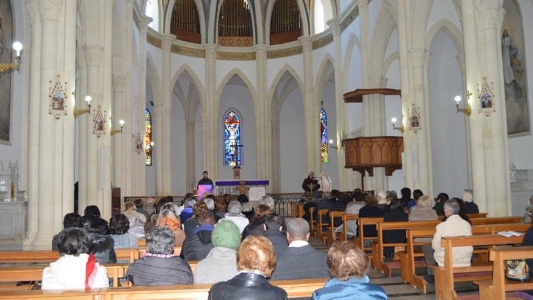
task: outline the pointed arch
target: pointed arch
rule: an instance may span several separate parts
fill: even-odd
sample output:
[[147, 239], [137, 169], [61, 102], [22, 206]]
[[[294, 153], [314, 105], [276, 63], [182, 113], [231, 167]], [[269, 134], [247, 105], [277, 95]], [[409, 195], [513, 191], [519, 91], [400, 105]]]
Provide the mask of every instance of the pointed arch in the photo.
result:
[[382, 5], [379, 10], [378, 15], [375, 22], [376, 26], [374, 30], [373, 38], [372, 43], [372, 50], [370, 60], [369, 70], [370, 74], [377, 75], [381, 75], [382, 66], [386, 50], [392, 34], [396, 25], [394, 18], [391, 14], [390, 8], [389, 10], [386, 5]]
[[426, 41], [425, 45], [426, 49], [430, 49], [431, 44], [437, 32], [441, 30], [450, 38], [454, 45], [458, 54], [463, 52], [463, 40], [461, 31], [456, 27], [453, 23], [446, 19], [441, 19], [432, 26], [426, 35]]
[[170, 82], [172, 87], [173, 86], [174, 86], [179, 78], [185, 73], [189, 75], [191, 79], [191, 81], [197, 89], [200, 96], [200, 101], [202, 102], [205, 97], [205, 88], [202, 84], [202, 82], [197, 75], [193, 70], [188, 64], [184, 64], [175, 72]]
[[350, 64], [352, 63], [352, 58], [354, 49], [357, 48], [357, 49], [360, 54], [360, 41], [356, 35], [352, 33], [349, 37], [344, 57], [345, 57], [344, 64], [343, 75], [344, 81], [343, 86], [346, 87], [348, 86], [349, 74], [350, 70], [354, 67]]
[[150, 86], [153, 93], [153, 96], [156, 101], [158, 101], [162, 98], [161, 91], [161, 80], [156, 66], [152, 57], [148, 51], [147, 55], [146, 70], [146, 80], [147, 82]]
[[230, 79], [235, 75], [237, 75], [245, 84], [249, 90], [251, 94], [254, 106], [256, 106], [256, 93], [257, 93], [252, 83], [248, 77], [239, 69], [237, 68], [233, 68], [235, 69], [230, 70], [226, 75], [221, 81], [217, 89], [216, 94], [216, 99], [220, 99], [222, 92], [224, 88], [227, 84]]
[[384, 61], [382, 67], [381, 74], [387, 74], [387, 72], [391, 64], [397, 59], [399, 59], [399, 51], [395, 51], [395, 52], [388, 56]]
[[274, 111], [279, 112], [282, 106], [285, 99], [285, 96], [280, 97], [276, 95], [276, 90], [282, 79], [287, 74], [293, 77], [302, 95], [304, 94], [303, 82], [301, 78], [294, 68], [288, 64], [286, 64], [279, 70], [270, 87], [267, 95], [267, 99], [270, 99], [273, 112]]
[[329, 53], [324, 56], [324, 57], [320, 66], [317, 73], [317, 78], [315, 84], [315, 95], [320, 95], [320, 97], [316, 97], [317, 101], [320, 101], [321, 96], [326, 82], [333, 77], [334, 79], [334, 57]]
[[[429, 17], [434, 0], [414, 0], [412, 7], [412, 12], [417, 12], [411, 14], [413, 18], [412, 23], [412, 27], [411, 38], [416, 36], [420, 37], [425, 36]], [[421, 48], [426, 45], [420, 44], [426, 42], [422, 39], [418, 39], [414, 38], [416, 39], [412, 39], [413, 44], [413, 48]]]

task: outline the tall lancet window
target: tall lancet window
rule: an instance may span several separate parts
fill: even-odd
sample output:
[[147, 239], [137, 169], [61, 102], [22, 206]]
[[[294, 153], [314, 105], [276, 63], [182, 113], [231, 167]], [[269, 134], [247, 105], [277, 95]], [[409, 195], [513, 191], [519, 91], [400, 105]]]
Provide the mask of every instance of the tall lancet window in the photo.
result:
[[231, 166], [242, 165], [242, 156], [241, 145], [240, 141], [241, 137], [240, 117], [235, 111], [231, 111], [226, 114], [224, 121], [225, 126], [224, 135], [224, 166]]
[[322, 108], [321, 107], [320, 116], [320, 132], [321, 140], [320, 144], [321, 154], [321, 162], [325, 164], [329, 162], [328, 145], [328, 134], [327, 119], [327, 115], [326, 111]]
[[152, 166], [152, 148], [153, 144], [152, 137], [152, 116], [150, 111], [146, 107], [145, 116], [145, 125], [146, 129], [145, 142], [145, 151], [146, 165], [148, 166]]

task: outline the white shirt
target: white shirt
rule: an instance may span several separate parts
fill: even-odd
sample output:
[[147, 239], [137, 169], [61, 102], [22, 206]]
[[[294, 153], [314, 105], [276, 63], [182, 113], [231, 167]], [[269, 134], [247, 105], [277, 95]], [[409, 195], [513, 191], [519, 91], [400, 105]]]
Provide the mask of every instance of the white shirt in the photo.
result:
[[297, 240], [292, 242], [289, 244], [289, 247], [301, 247], [309, 245], [310, 244], [306, 241], [301, 240]]

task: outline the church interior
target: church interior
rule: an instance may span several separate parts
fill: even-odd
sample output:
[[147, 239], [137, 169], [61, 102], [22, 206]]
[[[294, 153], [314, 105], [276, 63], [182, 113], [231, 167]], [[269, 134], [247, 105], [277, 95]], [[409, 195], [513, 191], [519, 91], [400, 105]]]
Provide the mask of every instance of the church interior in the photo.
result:
[[[97, 204], [106, 220], [111, 217], [112, 188], [120, 188], [122, 197], [182, 195], [193, 190], [205, 169], [212, 180], [232, 180], [235, 165], [240, 166], [240, 179], [268, 181], [268, 193], [286, 194], [302, 193], [301, 182], [310, 171], [329, 175], [332, 188], [347, 192], [358, 188], [380, 191], [419, 189], [432, 198], [442, 191], [456, 197], [469, 190], [480, 211], [496, 216], [522, 215], [533, 189], [533, 160], [528, 149], [533, 149], [529, 100], [529, 70], [526, 57], [533, 54], [533, 36], [527, 33], [533, 26], [533, 1], [525, 0], [171, 0], [0, 0], [0, 89], [0, 191], [3, 215], [13, 215], [15, 202], [23, 201], [24, 220], [12, 218], [13, 224], [24, 223], [26, 230], [21, 234], [23, 250], [49, 249], [51, 237], [62, 228], [62, 216], [74, 210], [73, 191], [76, 182], [80, 208]], [[391, 169], [380, 165], [361, 169], [348, 167], [347, 157], [362, 154], [351, 148], [351, 139], [392, 137], [402, 145], [398, 153], [401, 164]]]

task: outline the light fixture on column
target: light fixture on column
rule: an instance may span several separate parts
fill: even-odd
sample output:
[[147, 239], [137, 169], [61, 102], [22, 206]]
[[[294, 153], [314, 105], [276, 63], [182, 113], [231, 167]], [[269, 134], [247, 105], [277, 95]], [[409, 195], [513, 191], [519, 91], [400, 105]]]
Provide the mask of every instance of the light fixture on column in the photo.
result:
[[397, 119], [398, 118], [394, 117], [391, 119], [392, 123], [393, 130], [397, 130], [403, 133], [405, 130], [403, 123], [401, 123], [401, 126], [396, 126]]
[[22, 44], [19, 42], [14, 42], [12, 47], [16, 52], [16, 56], [15, 58], [16, 62], [15, 64], [11, 63], [1, 63], [0, 66], [0, 75], [3, 74], [11, 72], [15, 70], [19, 70], [21, 57], [20, 55], [21, 51], [23, 48]]
[[[332, 148], [336, 150], [339, 150], [339, 145], [338, 141], [339, 140], [335, 141], [331, 139], [328, 142], [328, 143], [331, 149]], [[341, 136], [340, 137], [340, 145], [343, 150], [345, 145], [345, 144], [344, 140], [347, 138], [347, 134], [343, 131]]]
[[[462, 97], [458, 95], [454, 98], [456, 105], [457, 113], [461, 112], [467, 115], [468, 116], [470, 116], [472, 111], [471, 108], [471, 107], [467, 100], [467, 102], [465, 108], [460, 108], [459, 103], [462, 99]], [[469, 99], [472, 94], [468, 91], [467, 94], [467, 99]]]
[[75, 117], [76, 118], [79, 116], [87, 113], [90, 114], [91, 104], [91, 100], [92, 100], [91, 96], [87, 95], [85, 98], [85, 100], [87, 103], [87, 108], [81, 109], [77, 108], [76, 104], [75, 106], [74, 104], [74, 110], [73, 114]]
[[110, 132], [111, 136], [112, 136], [118, 133], [122, 133], [122, 130], [125, 123], [125, 121], [121, 119], [119, 122], [120, 125], [120, 129], [113, 129], [111, 128]]

